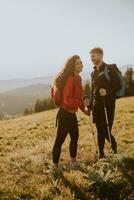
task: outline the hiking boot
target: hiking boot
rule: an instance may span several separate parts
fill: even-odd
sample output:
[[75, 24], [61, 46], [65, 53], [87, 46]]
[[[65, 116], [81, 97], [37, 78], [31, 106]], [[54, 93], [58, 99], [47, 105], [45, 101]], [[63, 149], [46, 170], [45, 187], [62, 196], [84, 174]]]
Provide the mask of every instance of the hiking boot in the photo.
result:
[[103, 159], [107, 157], [103, 154], [99, 156], [99, 159]]
[[77, 160], [76, 162], [71, 163], [71, 168], [75, 170], [75, 169], [79, 169], [80, 168], [80, 164]]

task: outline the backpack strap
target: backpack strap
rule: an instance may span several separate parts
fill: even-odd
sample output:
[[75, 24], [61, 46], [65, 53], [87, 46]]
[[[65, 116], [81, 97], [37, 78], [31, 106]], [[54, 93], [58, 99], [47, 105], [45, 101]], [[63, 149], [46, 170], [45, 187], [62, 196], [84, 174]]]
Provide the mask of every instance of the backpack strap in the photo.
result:
[[110, 81], [110, 79], [109, 68], [106, 64], [104, 70], [104, 72], [105, 76], [108, 81]]
[[110, 81], [111, 80], [110, 73], [111, 72], [118, 74], [120, 72], [116, 64], [110, 64], [108, 65], [106, 64], [104, 69], [104, 73], [107, 80]]

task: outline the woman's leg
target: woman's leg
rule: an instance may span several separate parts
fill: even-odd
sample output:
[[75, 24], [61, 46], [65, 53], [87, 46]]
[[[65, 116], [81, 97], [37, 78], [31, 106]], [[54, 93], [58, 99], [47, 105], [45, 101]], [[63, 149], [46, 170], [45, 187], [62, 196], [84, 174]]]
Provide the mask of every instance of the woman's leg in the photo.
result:
[[70, 145], [69, 150], [70, 148], [70, 154], [72, 165], [74, 166], [76, 163], [77, 147], [78, 140], [79, 136], [79, 132], [77, 120], [76, 114], [72, 115], [70, 119], [71, 119], [69, 129], [69, 133], [71, 138]]
[[79, 132], [78, 127], [77, 128], [70, 130], [69, 133], [71, 138], [70, 145], [69, 150], [70, 148], [70, 155], [72, 162], [76, 162], [77, 149], [77, 145], [79, 136]]
[[105, 138], [104, 128], [102, 126], [101, 122], [97, 122], [96, 125], [98, 137], [98, 144], [99, 148], [100, 158], [104, 156], [105, 155], [104, 152]]
[[54, 163], [57, 168], [58, 166], [58, 165], [60, 157], [62, 144], [63, 144], [68, 133], [68, 130], [60, 126], [58, 126], [57, 134], [55, 142], [53, 149], [53, 154], [52, 152], [53, 156], [53, 163]]

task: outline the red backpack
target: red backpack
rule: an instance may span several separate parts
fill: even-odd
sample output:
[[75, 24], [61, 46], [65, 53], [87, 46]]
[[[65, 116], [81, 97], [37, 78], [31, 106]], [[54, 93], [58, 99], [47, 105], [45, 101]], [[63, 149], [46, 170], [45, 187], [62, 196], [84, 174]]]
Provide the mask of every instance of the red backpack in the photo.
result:
[[62, 101], [62, 96], [58, 95], [58, 92], [56, 86], [53, 86], [51, 89], [51, 95], [52, 101], [56, 104], [54, 105], [60, 106]]

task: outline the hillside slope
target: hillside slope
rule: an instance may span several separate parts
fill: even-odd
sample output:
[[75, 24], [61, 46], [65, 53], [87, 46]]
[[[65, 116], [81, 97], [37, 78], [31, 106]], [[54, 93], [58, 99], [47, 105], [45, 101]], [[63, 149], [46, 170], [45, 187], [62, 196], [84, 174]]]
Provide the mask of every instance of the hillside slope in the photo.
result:
[[21, 87], [13, 90], [7, 91], [9, 92], [0, 93], [0, 113], [5, 114], [11, 115], [22, 114], [27, 107], [33, 107], [37, 99], [44, 99], [49, 97], [50, 95], [50, 90], [51, 86], [48, 84], [35, 84], [37, 85], [32, 85], [25, 87]]
[[78, 115], [80, 134], [78, 149], [78, 159], [80, 160], [81, 166], [78, 170], [70, 170], [69, 165], [69, 154], [68, 147], [70, 138], [68, 136], [63, 146], [61, 158], [61, 165], [63, 168], [63, 174], [58, 175], [52, 170], [51, 153], [56, 133], [55, 124], [55, 117], [57, 109], [49, 111], [0, 122], [0, 200], [6, 199], [7, 200], [18, 200], [22, 199], [29, 200], [33, 199], [36, 200], [72, 200], [76, 199], [87, 200], [103, 199], [114, 200], [133, 199], [134, 195], [133, 191], [134, 185], [134, 143], [133, 139], [134, 135], [134, 97], [130, 97], [117, 100], [117, 107], [114, 125], [113, 132], [118, 142], [118, 154], [112, 157], [109, 153], [110, 148], [108, 143], [106, 143], [106, 154], [108, 158], [96, 162], [94, 144], [88, 117], [79, 112]]

